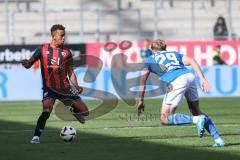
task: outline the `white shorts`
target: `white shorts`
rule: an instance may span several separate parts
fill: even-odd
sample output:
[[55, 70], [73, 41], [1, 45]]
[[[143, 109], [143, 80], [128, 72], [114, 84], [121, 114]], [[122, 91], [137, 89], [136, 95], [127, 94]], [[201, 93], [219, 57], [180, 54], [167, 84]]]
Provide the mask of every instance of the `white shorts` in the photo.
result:
[[166, 93], [164, 97], [162, 106], [166, 106], [177, 107], [181, 100], [182, 100], [183, 96], [189, 101], [196, 101], [199, 99], [198, 95], [196, 82], [195, 80], [195, 76], [191, 73], [186, 73], [188, 74], [184, 74], [179, 77], [172, 82], [170, 83], [171, 87], [170, 91]]

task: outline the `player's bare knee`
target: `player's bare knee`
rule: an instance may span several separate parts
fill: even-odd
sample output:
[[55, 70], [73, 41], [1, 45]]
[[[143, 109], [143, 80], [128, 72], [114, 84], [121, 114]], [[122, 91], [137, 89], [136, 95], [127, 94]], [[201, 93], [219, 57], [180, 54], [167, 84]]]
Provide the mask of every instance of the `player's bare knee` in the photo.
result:
[[49, 108], [43, 108], [43, 112], [46, 112], [51, 113], [52, 110]]
[[54, 106], [48, 105], [43, 105], [43, 112], [52, 112], [52, 107]]
[[43, 106], [43, 112], [52, 112], [54, 101], [54, 100], [50, 98], [46, 98], [48, 99], [44, 99], [42, 102]]

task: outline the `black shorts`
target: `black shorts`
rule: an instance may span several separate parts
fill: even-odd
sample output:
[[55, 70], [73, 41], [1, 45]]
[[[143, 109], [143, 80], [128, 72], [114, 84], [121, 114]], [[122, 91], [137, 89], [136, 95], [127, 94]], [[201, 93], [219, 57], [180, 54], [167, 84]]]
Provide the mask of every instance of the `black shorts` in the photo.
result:
[[78, 96], [70, 94], [63, 94], [59, 92], [54, 91], [49, 88], [43, 88], [43, 100], [49, 98], [55, 99], [53, 100], [55, 101], [57, 99], [61, 101], [66, 99], [75, 100], [80, 99], [80, 96]]

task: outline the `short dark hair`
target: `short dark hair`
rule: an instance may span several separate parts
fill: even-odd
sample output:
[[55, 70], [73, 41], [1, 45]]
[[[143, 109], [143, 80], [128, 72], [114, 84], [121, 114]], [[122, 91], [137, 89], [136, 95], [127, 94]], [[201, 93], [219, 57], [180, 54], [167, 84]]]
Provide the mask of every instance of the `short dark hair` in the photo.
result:
[[53, 35], [53, 32], [57, 30], [64, 30], [65, 32], [65, 27], [63, 25], [59, 24], [54, 24], [51, 28], [51, 35]]

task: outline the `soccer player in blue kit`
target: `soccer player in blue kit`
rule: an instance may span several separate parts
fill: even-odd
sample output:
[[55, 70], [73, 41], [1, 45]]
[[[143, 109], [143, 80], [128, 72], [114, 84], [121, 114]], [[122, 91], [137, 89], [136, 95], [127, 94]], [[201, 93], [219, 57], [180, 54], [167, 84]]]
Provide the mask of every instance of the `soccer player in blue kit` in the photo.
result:
[[[141, 74], [140, 87], [140, 95], [138, 103], [138, 112], [139, 114], [143, 113], [144, 109], [144, 97], [146, 86], [146, 81], [150, 73], [150, 72], [154, 73], [159, 76], [161, 80], [167, 82], [172, 90], [168, 90], [164, 97], [162, 104], [161, 112], [161, 116], [160, 120], [163, 125], [177, 125], [196, 124], [198, 135], [201, 139], [206, 129], [210, 134], [214, 141], [213, 147], [221, 147], [225, 145], [224, 141], [221, 138], [215, 126], [210, 117], [205, 114], [201, 112], [199, 105], [199, 100], [195, 78], [194, 74], [188, 69], [184, 66], [191, 66], [196, 73], [200, 80], [201, 86], [203, 92], [208, 92], [210, 88], [209, 84], [205, 78], [197, 62], [193, 59], [177, 52], [166, 51], [167, 44], [162, 40], [156, 40], [152, 42], [151, 47], [153, 52], [152, 56], [148, 57], [143, 70]], [[175, 112], [183, 96], [186, 98], [191, 115], [176, 113]]]

